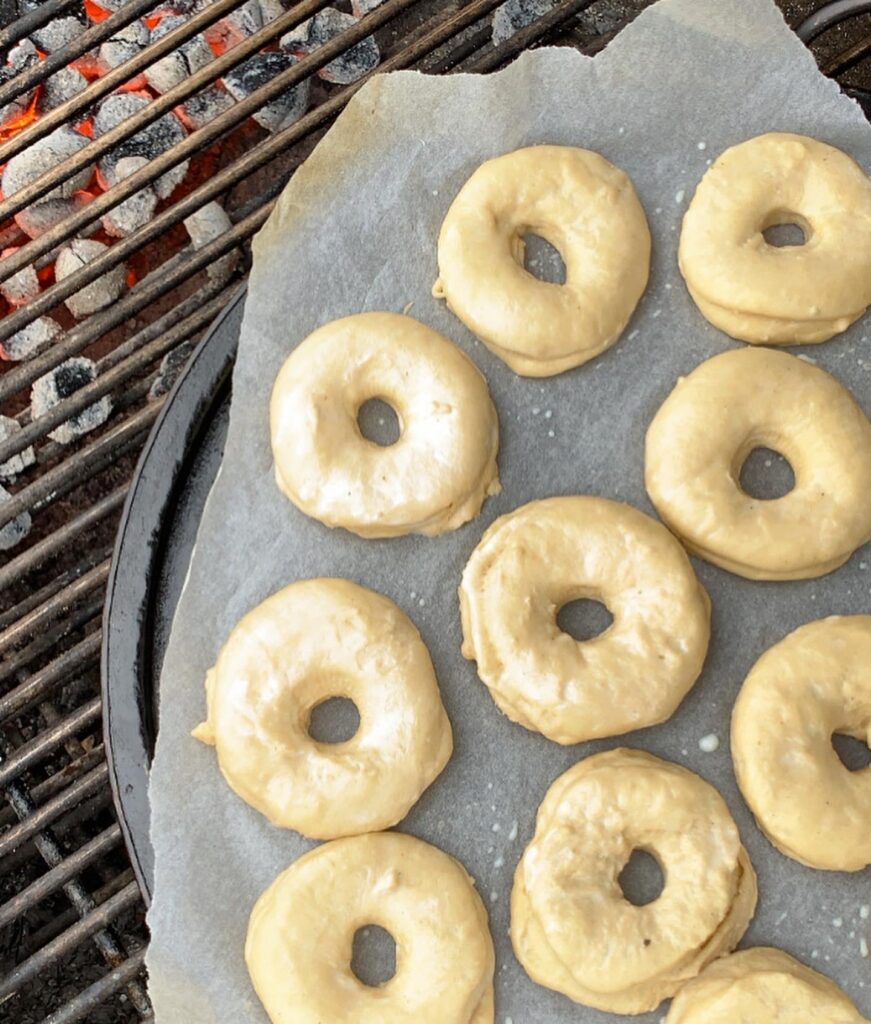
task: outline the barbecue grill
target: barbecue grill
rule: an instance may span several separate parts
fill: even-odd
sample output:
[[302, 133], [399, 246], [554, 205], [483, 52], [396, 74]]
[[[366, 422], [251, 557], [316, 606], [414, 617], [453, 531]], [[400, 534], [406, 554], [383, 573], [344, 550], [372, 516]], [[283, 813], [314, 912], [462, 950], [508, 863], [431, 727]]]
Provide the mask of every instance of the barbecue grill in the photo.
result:
[[[595, 53], [649, 0], [479, 0], [353, 0], [338, 17], [325, 0], [0, 0], [0, 252], [0, 414], [0, 635], [0, 923], [0, 1020], [59, 1024], [152, 1020], [142, 972], [146, 938], [143, 897], [114, 814], [102, 733], [100, 685], [101, 616], [114, 536], [138, 454], [194, 344], [237, 291], [247, 265], [247, 242], [268, 217], [279, 190], [370, 73], [407, 67], [440, 74], [495, 71], [532, 44], [559, 43]], [[785, 13], [815, 50], [822, 68], [866, 104], [871, 96], [871, 1], [780, 0]]]

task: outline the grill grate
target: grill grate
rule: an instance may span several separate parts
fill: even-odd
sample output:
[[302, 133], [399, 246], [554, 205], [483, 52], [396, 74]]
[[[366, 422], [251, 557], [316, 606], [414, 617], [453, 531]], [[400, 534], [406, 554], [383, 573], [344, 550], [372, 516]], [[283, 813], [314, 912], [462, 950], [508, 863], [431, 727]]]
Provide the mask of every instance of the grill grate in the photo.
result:
[[[176, 353], [176, 364], [226, 303], [245, 267], [246, 243], [267, 218], [279, 189], [366, 78], [341, 87], [321, 82], [315, 73], [373, 33], [382, 53], [379, 71], [413, 67], [432, 73], [493, 71], [533, 44], [555, 41], [595, 53], [650, 0], [562, 0], [497, 46], [491, 39], [491, 14], [501, 0], [388, 0], [244, 97], [214, 108], [214, 116], [116, 181], [32, 239], [11, 218], [32, 209], [62, 184], [182, 108], [242, 64], [328, 5], [329, 0], [271, 0], [272, 17], [228, 47], [213, 45], [214, 59], [142, 105], [128, 118], [0, 200], [1, 284], [28, 267], [40, 272], [38, 295], [0, 319], [0, 346], [46, 315], [66, 325], [61, 338], [28, 360], [0, 365], [0, 410], [20, 428], [0, 435], [0, 466], [33, 448], [33, 458], [0, 502], [0, 531], [29, 516], [30, 532], [18, 545], [0, 553], [0, 786], [6, 802], [0, 810], [0, 1020], [53, 1024], [149, 1021], [153, 1019], [143, 980], [145, 935], [143, 906], [112, 810], [101, 730], [99, 684], [100, 618], [114, 532], [138, 452], [162, 405], [171, 377], [161, 361]], [[13, 134], [2, 127], [3, 109], [43, 88], [47, 77], [89, 56], [122, 30], [167, 10], [153, 1], [0, 0], [0, 56], [62, 17], [91, 15], [69, 41], [0, 85], [0, 167], [59, 130], [89, 121], [101, 100], [132, 84], [141, 93], [142, 74], [155, 61], [204, 33], [208, 40], [242, 10], [242, 0], [191, 3], [186, 19], [114, 68]], [[108, 212], [189, 162], [188, 174], [155, 214], [61, 280], [51, 281], [56, 249], [97, 226]], [[871, 27], [861, 18], [842, 22], [813, 41], [824, 69], [847, 85], [869, 87]], [[93, 360], [93, 380], [66, 394], [59, 386], [56, 404], [32, 419], [28, 400], [33, 383], [81, 354]], [[63, 309], [63, 301], [120, 266], [129, 278], [124, 297], [76, 321]], [[270, 135], [250, 117], [304, 82], [312, 89], [308, 113]], [[218, 201], [230, 224], [197, 247], [186, 235], [184, 221]], [[107, 422], [67, 444], [57, 430], [108, 397], [114, 405]], [[780, 0], [793, 23], [820, 6], [815, 0]]]

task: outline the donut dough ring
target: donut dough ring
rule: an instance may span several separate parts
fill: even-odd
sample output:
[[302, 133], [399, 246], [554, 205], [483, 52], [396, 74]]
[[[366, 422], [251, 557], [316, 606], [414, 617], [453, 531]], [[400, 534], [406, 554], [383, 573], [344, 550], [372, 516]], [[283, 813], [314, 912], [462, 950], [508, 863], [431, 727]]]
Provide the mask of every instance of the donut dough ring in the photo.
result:
[[[672, 714], [701, 672], [709, 640], [710, 603], [682, 547], [663, 526], [630, 506], [598, 497], [568, 496], [534, 501], [496, 520], [485, 533], [466, 566], [459, 591], [465, 658], [477, 660], [478, 672], [500, 708], [510, 719], [565, 745], [618, 734], [664, 721]], [[555, 618], [562, 605], [582, 597], [600, 600], [615, 618], [605, 633], [582, 642], [560, 630]]]
[[[757, 895], [755, 874], [725, 802], [713, 787], [686, 769], [639, 750], [616, 749], [582, 760], [553, 782], [538, 811], [535, 834], [517, 867], [511, 899], [511, 937], [517, 957], [532, 979], [584, 1005], [613, 1013], [634, 1014], [650, 1011], [713, 960], [736, 946], [754, 913]], [[660, 897], [644, 906], [635, 906], [624, 899], [617, 877], [638, 847], [656, 856], [666, 882]]]
[[[552, 376], [586, 362], [612, 345], [622, 333], [647, 285], [651, 243], [645, 214], [628, 176], [595, 152], [571, 147], [542, 145], [518, 150], [485, 162], [465, 183], [446, 214], [438, 240], [439, 277], [433, 290], [466, 325], [517, 374], [532, 377]], [[524, 235], [531, 233], [542, 237], [559, 251], [565, 265], [565, 284], [540, 281], [524, 268]]]
[[[871, 425], [847, 389], [831, 375], [798, 357], [767, 349], [741, 349], [724, 352], [706, 361], [679, 381], [656, 415], [647, 432], [645, 470], [647, 492], [661, 517], [692, 553], [747, 579], [786, 580], [821, 576], [836, 569], [871, 536]], [[752, 450], [763, 446], [774, 449], [789, 459], [796, 482], [789, 494], [773, 500], [756, 499], [742, 490], [739, 481], [741, 466]]]
[[[287, 359], [276, 379], [270, 406], [271, 437], [278, 487], [302, 512], [331, 527], [343, 527], [367, 539], [417, 533], [433, 536], [453, 530], [477, 515], [485, 498], [500, 491], [496, 459], [499, 440], [498, 419], [484, 377], [471, 360], [448, 339], [408, 316], [370, 311], [330, 322], [309, 335]], [[382, 447], [361, 435], [356, 416], [364, 401], [380, 397], [394, 408], [400, 425], [400, 437], [393, 445]]]
[[715, 961], [679, 991], [671, 1005], [664, 1024], [736, 1024], [740, 1021], [751, 1021], [756, 1024], [869, 1024], [849, 999], [831, 980], [779, 950], [763, 946], [739, 951]]
[[[277, 826], [294, 829], [311, 838], [326, 839], [388, 828], [400, 821], [444, 767], [452, 752], [452, 734], [428, 651], [412, 621], [391, 600], [347, 580], [321, 578], [296, 582], [271, 596], [242, 618], [230, 634], [206, 680], [208, 718], [192, 735], [216, 748], [220, 770], [233, 791]], [[355, 703], [361, 720], [356, 735], [343, 743], [324, 743], [313, 740], [308, 731], [312, 708], [332, 697], [347, 697]]]
[[[728, 335], [752, 343], [781, 344], [822, 342], [843, 331], [863, 314], [871, 301], [871, 182], [860, 166], [842, 151], [806, 136], [770, 132], [727, 149], [704, 174], [684, 217], [679, 249], [679, 265], [691, 295], [705, 318]], [[762, 233], [767, 227], [795, 222], [805, 231], [805, 245], [779, 247], [768, 244]]]
[[868, 744], [871, 739], [871, 615], [857, 615], [820, 619], [800, 627], [765, 652], [748, 674], [733, 710], [731, 747], [738, 783], [763, 832], [781, 852], [808, 866], [827, 870], [858, 871], [871, 863], [871, 766], [852, 772], [844, 766], [831, 745], [833, 732], [848, 734]]
[[[274, 1024], [494, 1024], [493, 982], [495, 958], [485, 909], [470, 877], [457, 861], [436, 848], [409, 835], [390, 832], [337, 840], [310, 850], [281, 874], [256, 902], [249, 924], [245, 955], [254, 988]], [[352, 944], [356, 930], [375, 923], [391, 933], [396, 943], [396, 974], [380, 987], [366, 986], [351, 971]]]

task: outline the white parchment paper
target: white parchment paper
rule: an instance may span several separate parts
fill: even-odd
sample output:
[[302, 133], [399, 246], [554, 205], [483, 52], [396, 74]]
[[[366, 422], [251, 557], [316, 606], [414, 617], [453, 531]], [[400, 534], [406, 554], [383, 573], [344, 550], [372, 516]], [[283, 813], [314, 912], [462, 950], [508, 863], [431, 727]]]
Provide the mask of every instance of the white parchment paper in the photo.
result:
[[[413, 618], [431, 650], [455, 733], [454, 759], [401, 826], [463, 860], [488, 904], [497, 951], [498, 1024], [593, 1024], [620, 1019], [579, 1006], [530, 982], [514, 958], [508, 937], [508, 899], [514, 867], [533, 830], [536, 809], [551, 780], [582, 756], [621, 744], [635, 745], [688, 766], [718, 786], [732, 808], [759, 874], [761, 905], [743, 944], [778, 945], [829, 974], [871, 1015], [871, 960], [861, 954], [871, 926], [859, 909], [871, 903], [871, 871], [850, 875], [810, 871], [774, 851], [758, 831], [735, 786], [728, 745], [729, 711], [746, 672], [763, 651], [799, 624], [827, 614], [871, 611], [871, 551], [860, 551], [839, 571], [822, 580], [769, 584], [748, 582], [700, 562], [695, 565], [713, 600], [713, 641], [704, 673], [670, 723], [621, 738], [564, 749], [507, 721], [497, 710], [471, 664], [462, 659], [456, 590], [463, 564], [493, 518], [537, 496], [581, 492], [620, 498], [652, 513], [643, 485], [643, 440], [646, 426], [680, 374], [735, 344], [704, 321], [689, 298], [677, 271], [676, 252], [681, 216], [708, 162], [727, 146], [769, 129], [804, 132], [844, 148], [871, 171], [871, 131], [858, 108], [823, 77], [769, 0], [660, 0], [593, 60], [567, 49], [531, 51], [496, 76], [435, 78], [399, 72], [366, 85], [293, 179], [257, 240], [234, 384], [225, 461], [207, 504], [162, 673], [159, 737], [151, 785], [156, 876], [148, 965], [158, 1024], [267, 1024], [248, 979], [242, 952], [249, 912], [260, 892], [311, 843], [269, 824], [228, 790], [219, 773], [214, 753], [188, 736], [204, 714], [203, 677], [234, 623], [262, 599], [290, 581], [317, 575], [344, 575], [390, 596]], [[365, 541], [305, 518], [277, 491], [272, 473], [266, 405], [275, 375], [292, 348], [321, 323], [362, 310], [402, 310], [412, 302], [411, 313], [464, 346], [486, 374], [500, 415], [502, 495], [488, 501], [480, 518], [444, 538]], [[650, 286], [621, 342], [593, 363], [543, 382], [516, 377], [429, 294], [436, 275], [436, 238], [443, 215], [464, 179], [486, 158], [536, 142], [594, 148], [631, 174], [648, 215], [655, 243]], [[843, 380], [871, 413], [871, 322], [867, 316], [842, 337], [800, 351]], [[719, 750], [705, 753], [699, 740], [719, 736]], [[663, 1008], [638, 1020], [659, 1022]]]

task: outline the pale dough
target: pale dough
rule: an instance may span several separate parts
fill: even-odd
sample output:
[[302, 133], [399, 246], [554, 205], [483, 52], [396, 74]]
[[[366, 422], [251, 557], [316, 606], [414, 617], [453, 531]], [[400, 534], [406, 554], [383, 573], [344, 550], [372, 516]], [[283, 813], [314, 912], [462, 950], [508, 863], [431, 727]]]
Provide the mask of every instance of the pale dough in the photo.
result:
[[[844, 330], [871, 305], [871, 182], [860, 166], [842, 151], [806, 136], [770, 132], [727, 149], [705, 173], [685, 214], [679, 248], [679, 266], [692, 296], [705, 318], [735, 338], [754, 343], [779, 344], [821, 342]], [[804, 245], [771, 246], [762, 235], [765, 228], [786, 223], [798, 224], [806, 232]]]
[[[297, 582], [272, 595], [241, 619], [228, 638], [206, 680], [208, 716], [193, 736], [216, 747], [220, 769], [234, 792], [280, 827], [292, 828], [311, 838], [327, 839], [387, 828], [401, 820], [446, 764], [452, 752], [452, 734], [428, 651], [412, 621], [391, 600], [348, 580], [320, 578]], [[313, 740], [308, 731], [312, 708], [332, 697], [351, 698], [361, 719], [356, 735], [343, 743], [324, 743]]]
[[[663, 722], [672, 714], [701, 672], [709, 640], [710, 603], [682, 547], [662, 525], [628, 505], [595, 496], [566, 496], [534, 501], [496, 520], [486, 532], [467, 563], [459, 590], [465, 658], [477, 660], [478, 673], [507, 717], [564, 745], [612, 735]], [[606, 631], [588, 641], [578, 641], [557, 626], [557, 614], [562, 606], [581, 597], [603, 602], [615, 619]]]
[[[550, 377], [587, 361], [612, 345], [622, 333], [647, 285], [651, 242], [645, 214], [628, 176], [597, 153], [572, 147], [543, 145], [514, 151], [483, 163], [461, 188], [444, 219], [438, 241], [439, 278], [432, 291], [497, 355], [521, 376]], [[565, 266], [564, 284], [540, 281], [523, 267], [526, 234], [541, 236], [559, 251]]]
[[731, 747], [738, 783], [762, 830], [783, 853], [811, 867], [842, 871], [859, 871], [871, 863], [871, 766], [854, 772], [847, 769], [836, 754], [831, 740], [833, 733], [844, 733], [871, 744], [871, 615], [855, 615], [820, 619], [798, 628], [763, 654], [746, 678], [733, 710]]
[[[379, 833], [328, 842], [297, 859], [259, 898], [251, 915], [245, 953], [252, 982], [273, 1024], [494, 1024], [493, 980], [495, 960], [486, 911], [469, 875], [455, 859], [423, 841], [402, 833]], [[375, 923], [390, 932], [396, 943], [396, 974], [378, 988], [364, 985], [351, 970], [352, 944], [356, 930]]]
[[[646, 436], [645, 477], [647, 491], [660, 516], [693, 553], [748, 579], [785, 580], [820, 576], [835, 569], [871, 537], [871, 424], [848, 390], [830, 374], [800, 358], [775, 350], [743, 348], [709, 358], [679, 382], [654, 417]], [[796, 481], [793, 490], [778, 499], [754, 499], [739, 486], [741, 466], [752, 450], [762, 447], [773, 449], [790, 461]]]
[[869, 1024], [848, 998], [832, 981], [779, 950], [765, 947], [757, 947], [736, 952], [713, 962], [695, 979], [687, 983], [675, 997], [665, 1020], [667, 1024], [810, 1024]]
[[[342, 527], [367, 538], [419, 533], [431, 536], [453, 530], [477, 515], [485, 498], [500, 491], [496, 459], [499, 441], [498, 418], [484, 377], [471, 360], [448, 339], [408, 316], [370, 311], [330, 322], [307, 337], [288, 358], [275, 381], [270, 408], [271, 437], [277, 485], [300, 510], [331, 527]], [[392, 406], [399, 420], [400, 438], [384, 448], [362, 436], [356, 419], [363, 402], [378, 397]]]
[[[535, 834], [517, 868], [511, 899], [511, 937], [517, 957], [532, 979], [584, 1005], [614, 1013], [635, 1014], [653, 1010], [714, 959], [736, 947], [756, 908], [756, 877], [727, 806], [713, 787], [686, 769], [639, 750], [619, 749], [585, 758], [553, 782], [538, 811]], [[636, 848], [648, 852], [658, 860], [665, 880], [661, 895], [645, 906], [634, 906], [624, 897], [617, 878]]]

